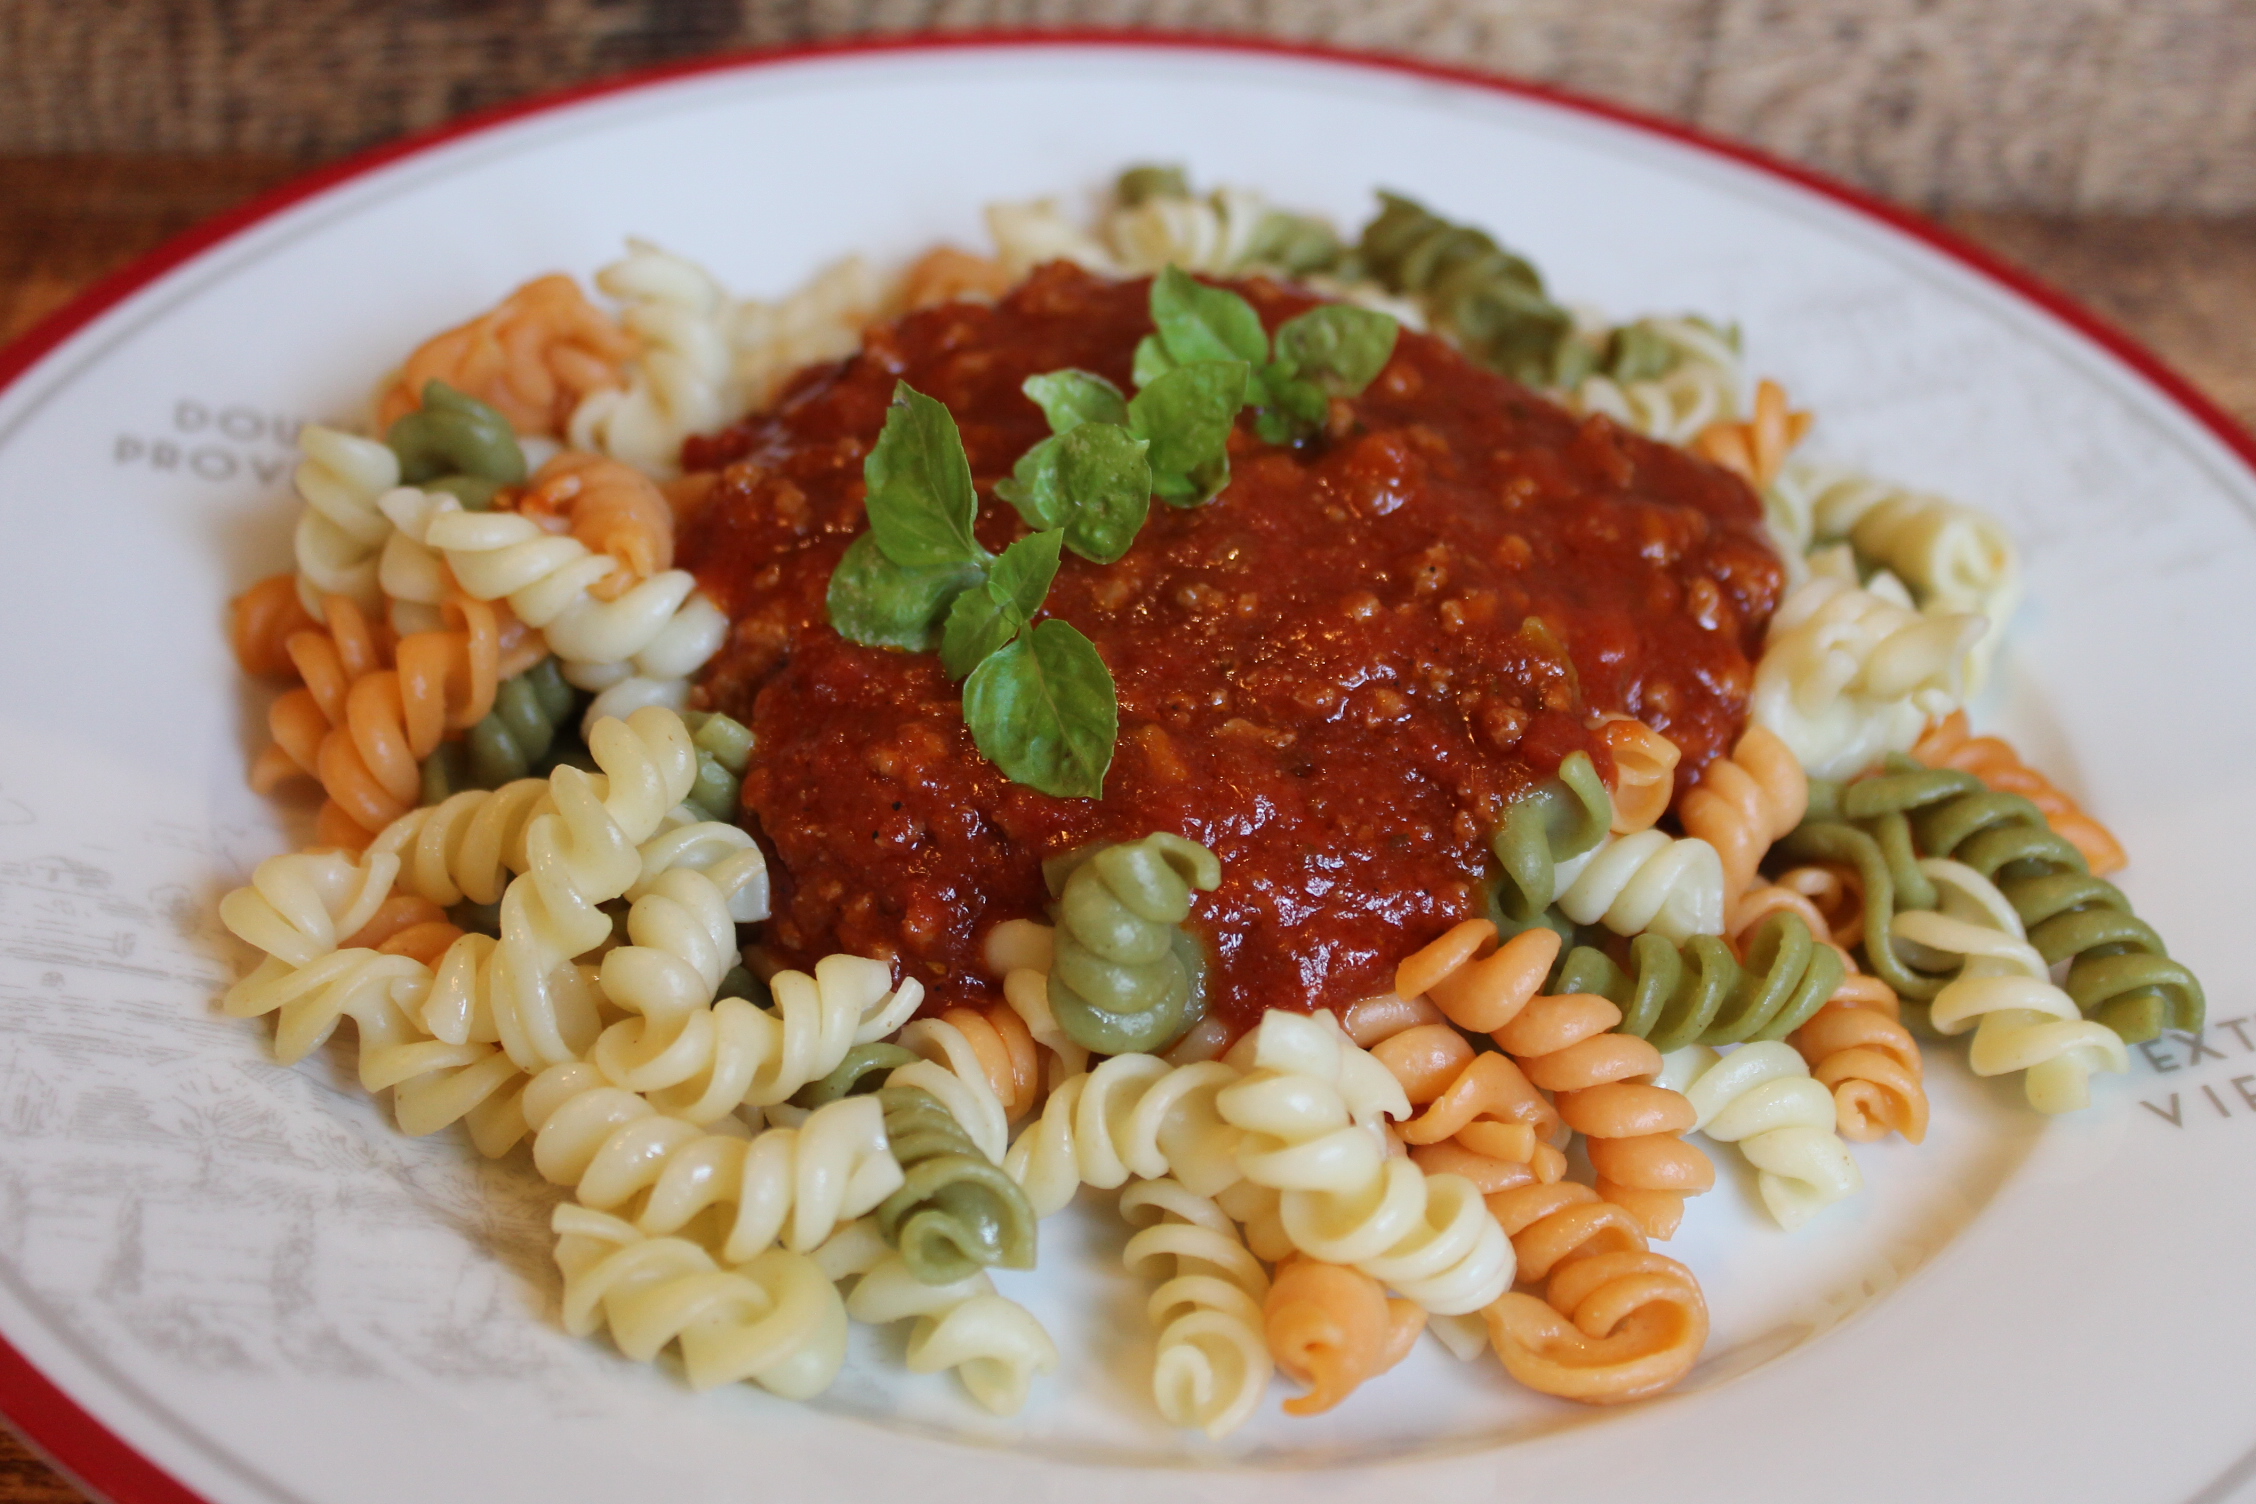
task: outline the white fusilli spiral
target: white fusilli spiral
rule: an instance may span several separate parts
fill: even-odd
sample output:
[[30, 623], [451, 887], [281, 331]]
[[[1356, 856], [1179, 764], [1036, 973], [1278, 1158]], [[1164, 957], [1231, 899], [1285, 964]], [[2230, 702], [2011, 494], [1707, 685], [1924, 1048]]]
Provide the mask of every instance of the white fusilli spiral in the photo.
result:
[[541, 631], [569, 681], [581, 688], [603, 692], [631, 678], [659, 681], [681, 680], [704, 664], [725, 640], [728, 620], [685, 569], [659, 571], [610, 600], [599, 600], [589, 589], [624, 567], [606, 554], [592, 551], [572, 536], [548, 533], [536, 520], [510, 511], [469, 512], [441, 504], [433, 508], [424, 528], [423, 543], [443, 554], [461, 587], [475, 599], [506, 599], [519, 620]]
[[[798, 1253], [812, 1252], [842, 1224], [871, 1211], [904, 1182], [891, 1151], [878, 1102], [872, 1097], [848, 1097], [816, 1109], [795, 1127], [776, 1127], [749, 1136], [732, 1117], [710, 1129], [659, 1113], [642, 1097], [607, 1084], [595, 1068], [583, 1062], [553, 1067], [534, 1079], [524, 1094], [523, 1113], [534, 1134], [533, 1161], [545, 1179], [574, 1188], [580, 1205], [626, 1217], [647, 1236], [673, 1235], [698, 1223], [698, 1238], [730, 1266], [743, 1263], [779, 1243]], [[701, 1216], [713, 1207], [726, 1209], [717, 1224]]]
[[306, 457], [295, 473], [295, 485], [305, 505], [294, 534], [299, 598], [316, 620], [325, 620], [323, 599], [330, 594], [345, 595], [373, 616], [384, 604], [378, 578], [380, 556], [394, 525], [378, 506], [379, 498], [399, 484], [399, 462], [391, 450], [381, 443], [316, 425], [303, 427], [298, 442]]
[[1451, 1173], [1428, 1175], [1407, 1158], [1390, 1158], [1380, 1123], [1357, 1121], [1354, 1094], [1340, 1085], [1383, 1075], [1390, 1092], [1372, 1092], [1390, 1118], [1410, 1115], [1400, 1087], [1378, 1062], [1350, 1043], [1329, 1014], [1302, 1016], [1272, 1010], [1242, 1046], [1250, 1042], [1251, 1073], [1219, 1092], [1215, 1103], [1223, 1119], [1246, 1133], [1236, 1155], [1245, 1180], [1278, 1192], [1277, 1223], [1292, 1246], [1314, 1258], [1358, 1268], [1429, 1310], [1451, 1315], [1483, 1308], [1510, 1287], [1515, 1265], [1512, 1247], [1471, 1181]]
[[1050, 1095], [1040, 1116], [1023, 1129], [1003, 1161], [1008, 1172], [1025, 1188], [1037, 1217], [1047, 1217], [1066, 1206], [1083, 1183], [1109, 1190], [1134, 1178], [1149, 1179], [1172, 1174], [1198, 1194], [1212, 1195], [1240, 1177], [1234, 1153], [1241, 1134], [1223, 1121], [1215, 1106], [1216, 1093], [1239, 1078], [1238, 1070], [1215, 1060], [1177, 1068], [1152, 1055], [1130, 1054], [1106, 1059], [1093, 1070], [1064, 1080]]
[[917, 1280], [902, 1257], [889, 1247], [868, 1218], [846, 1225], [812, 1257], [833, 1281], [860, 1276], [846, 1300], [846, 1311], [855, 1321], [876, 1325], [916, 1318], [907, 1347], [907, 1367], [918, 1374], [954, 1369], [969, 1394], [990, 1412], [1008, 1416], [1022, 1408], [1036, 1374], [1054, 1371], [1060, 1360], [1055, 1343], [1031, 1312], [998, 1293], [984, 1270], [952, 1284], [928, 1285]]
[[1102, 275], [1118, 275], [1122, 271], [1107, 248], [1066, 219], [1054, 198], [1022, 203], [999, 202], [986, 205], [985, 219], [1000, 262], [1013, 282], [1022, 279], [1036, 267], [1052, 260], [1067, 260]]
[[772, 302], [748, 299], [735, 306], [729, 334], [733, 353], [732, 377], [741, 407], [757, 412], [770, 404], [788, 379], [811, 364], [844, 359], [860, 349], [863, 331], [884, 316], [895, 299], [895, 289], [861, 256], [848, 256], [827, 266], [785, 297]]
[[696, 1243], [677, 1237], [650, 1238], [620, 1218], [570, 1203], [557, 1207], [551, 1225], [559, 1236], [554, 1257], [564, 1277], [563, 1314], [567, 1330], [584, 1337], [605, 1324], [621, 1353], [636, 1361], [651, 1362], [670, 1343], [678, 1343], [687, 1379], [695, 1390], [748, 1379], [788, 1399], [807, 1399], [827, 1388], [842, 1367], [846, 1340], [846, 1311], [832, 1282], [807, 1255], [773, 1247], [741, 1266], [724, 1267]]
[[1624, 836], [1611, 836], [1587, 854], [1558, 864], [1559, 908], [1578, 924], [1600, 924], [1621, 935], [1636, 935], [1650, 930], [1679, 945], [1694, 934], [1721, 935], [1724, 926], [1725, 884], [1720, 855], [1705, 839], [1674, 837], [1649, 829]]
[[1218, 1439], [1243, 1425], [1257, 1405], [1275, 1368], [1264, 1334], [1262, 1303], [1269, 1289], [1269, 1277], [1244, 1244], [1234, 1224], [1209, 1199], [1194, 1195], [1173, 1179], [1163, 1178], [1133, 1184], [1121, 1196], [1121, 1213], [1142, 1229], [1129, 1239], [1123, 1260], [1130, 1273], [1142, 1273], [1155, 1262], [1171, 1274], [1150, 1297], [1147, 1313], [1159, 1332], [1153, 1382], [1155, 1400], [1163, 1416], [1176, 1426], [1195, 1427]]
[[1956, 976], [1931, 1000], [1929, 1017], [1938, 1031], [1951, 1036], [1975, 1028], [1968, 1064], [1980, 1076], [2026, 1071], [2025, 1090], [2032, 1108], [2049, 1114], [2082, 1109], [2089, 1104], [2089, 1077], [2096, 1071], [2124, 1072], [2129, 1066], [2123, 1039], [2103, 1024], [2083, 1018], [2073, 999], [2052, 981], [2044, 958], [2028, 943], [2018, 914], [1993, 883], [1962, 863], [1932, 857], [1918, 863], [1942, 894], [1939, 911], [1902, 911], [1895, 918], [1891, 937], [1907, 958], [1929, 970], [1946, 970], [1952, 958], [1963, 958]]
[[819, 960], [812, 975], [786, 970], [769, 979], [773, 1012], [740, 997], [668, 1011], [679, 998], [669, 993], [638, 990], [615, 1000], [622, 1006], [650, 1010], [606, 1028], [589, 1057], [613, 1084], [649, 1097], [661, 1110], [699, 1124], [715, 1122], [744, 1104], [772, 1107], [836, 1068], [853, 1045], [888, 1037], [912, 1016], [922, 999], [922, 987], [911, 978], [895, 990], [885, 963], [841, 954]]
[[1684, 1093], [1697, 1112], [1696, 1128], [1719, 1142], [1735, 1143], [1757, 1171], [1757, 1189], [1765, 1205], [1783, 1229], [1795, 1230], [1824, 1208], [1857, 1192], [1863, 1185], [1861, 1174], [1837, 1131], [1837, 1115], [1830, 1090], [1812, 1078], [1802, 1056], [1782, 1040], [1744, 1044], [1725, 1055], [1699, 1044], [1669, 1054], [1656, 1084]]
[[1734, 420], [1740, 415], [1745, 381], [1742, 359], [1735, 336], [1692, 318], [1649, 318], [1634, 325], [1659, 337], [1676, 351], [1676, 363], [1663, 377], [1621, 383], [1600, 373], [1586, 377], [1567, 398], [1567, 405], [1579, 414], [1603, 413], [1624, 427], [1665, 443], [1687, 444], [1714, 422]]
[[533, 818], [525, 831], [526, 870], [503, 893], [493, 995], [500, 1040], [512, 1059], [527, 1073], [580, 1058], [594, 1040], [593, 1015], [566, 1009], [553, 977], [567, 963], [611, 939], [613, 922], [597, 905], [623, 896], [642, 874], [641, 846], [694, 785], [695, 751], [683, 722], [672, 712], [650, 707], [624, 722], [609, 719], [595, 726], [589, 748], [601, 775], [559, 766], [549, 778], [549, 797], [556, 807]]
[[1269, 210], [1260, 195], [1246, 189], [1224, 188], [1206, 197], [1155, 193], [1134, 205], [1114, 209], [1104, 222], [1104, 235], [1121, 270], [1144, 276], [1173, 265], [1189, 271], [1228, 276], [1246, 268]]
[[573, 447], [604, 453], [663, 479], [678, 474], [682, 443], [689, 435], [717, 430], [741, 414], [733, 381], [730, 329], [735, 304], [726, 290], [702, 267], [644, 240], [629, 238], [627, 256], [598, 272], [597, 285], [621, 304], [620, 323], [637, 338], [640, 348], [624, 369], [625, 386], [594, 391], [572, 412], [567, 431]]
[[417, 808], [390, 824], [369, 844], [368, 855], [395, 854], [400, 862], [397, 889], [448, 908], [464, 901], [485, 905], [498, 903], [512, 876], [526, 868], [525, 831], [535, 817], [551, 810], [548, 778], [524, 778], [491, 791], [468, 790], [451, 796], [437, 805]]
[[1751, 718], [1779, 736], [1814, 777], [1839, 778], [1854, 775], [1889, 751], [1909, 749], [1929, 720], [1946, 715], [1963, 701], [1966, 656], [1983, 629], [1982, 617], [1962, 614], [1921, 615], [1840, 579], [1814, 577], [1791, 592], [1772, 619], [1764, 653], [1757, 666], [1750, 701]]

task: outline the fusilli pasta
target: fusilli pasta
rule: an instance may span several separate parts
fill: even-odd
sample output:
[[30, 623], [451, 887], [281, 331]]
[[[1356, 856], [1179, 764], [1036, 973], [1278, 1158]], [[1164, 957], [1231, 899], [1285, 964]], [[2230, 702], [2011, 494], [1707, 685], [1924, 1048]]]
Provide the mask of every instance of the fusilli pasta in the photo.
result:
[[1395, 1366], [1405, 1357], [1428, 1322], [1427, 1312], [1410, 1300], [1388, 1299], [1379, 1281], [1359, 1270], [1295, 1255], [1280, 1264], [1260, 1311], [1269, 1354], [1288, 1378], [1307, 1386], [1307, 1392], [1284, 1402], [1286, 1413], [1313, 1416], [1338, 1406], [1361, 1384]]
[[1735, 1143], [1757, 1171], [1757, 1191], [1772, 1216], [1789, 1232], [1800, 1227], [1815, 1213], [1863, 1188], [1862, 1176], [1836, 1131], [1836, 1110], [1831, 1091], [1813, 1078], [1801, 1056], [1787, 1042], [1765, 1041], [1742, 1045], [1721, 1056], [1707, 1046], [1694, 1045], [1667, 1057], [1657, 1083], [1682, 1092], [1698, 1114], [1694, 1127], [1720, 1142]]
[[1095, 1052], [1117, 1054], [1163, 1049], [1203, 1014], [1205, 959], [1196, 939], [1184, 929], [1194, 891], [1211, 891], [1221, 880], [1219, 861], [1205, 847], [1171, 834], [1157, 831], [1138, 840], [1106, 846], [1077, 858], [1067, 870], [1051, 869], [1056, 927], [1048, 989], [1051, 1010], [1069, 1038]]
[[1199, 1429], [1216, 1439], [1241, 1427], [1258, 1405], [1274, 1367], [1263, 1333], [1263, 1299], [1271, 1294], [1270, 1280], [1228, 1219], [1209, 1199], [1192, 1194], [1174, 1179], [1159, 1178], [1131, 1185], [1120, 1198], [1121, 1214], [1141, 1229], [1129, 1239], [1122, 1258], [1130, 1273], [1141, 1274], [1156, 1264], [1167, 1276], [1150, 1298], [1146, 1310], [1158, 1333], [1152, 1391], [1161, 1414], [1174, 1425]]

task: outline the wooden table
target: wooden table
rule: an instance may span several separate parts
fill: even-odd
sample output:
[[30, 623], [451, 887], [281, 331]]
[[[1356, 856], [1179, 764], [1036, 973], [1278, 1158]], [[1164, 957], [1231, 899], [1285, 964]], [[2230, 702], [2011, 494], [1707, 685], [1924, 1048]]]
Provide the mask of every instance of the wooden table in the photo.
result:
[[[2256, 430], [2256, 218], [2206, 220], [2183, 218], [2069, 219], [2009, 213], [1959, 213], [1948, 220], [1953, 227], [2083, 302], [2147, 344], [2252, 430]], [[9, 340], [98, 278], [193, 224], [283, 180], [307, 165], [293, 159], [254, 156], [170, 157], [93, 155], [49, 158], [0, 157], [0, 344]], [[82, 1504], [84, 1496], [6, 1434], [0, 1432], [0, 1504]]]

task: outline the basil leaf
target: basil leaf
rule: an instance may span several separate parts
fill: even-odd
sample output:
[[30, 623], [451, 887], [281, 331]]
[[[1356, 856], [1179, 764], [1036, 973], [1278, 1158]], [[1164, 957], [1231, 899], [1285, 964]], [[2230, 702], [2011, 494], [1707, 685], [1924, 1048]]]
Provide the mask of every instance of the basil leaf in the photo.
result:
[[1101, 563], [1112, 563], [1126, 552], [1146, 518], [1153, 486], [1146, 441], [1109, 422], [1085, 422], [1036, 446], [1021, 458], [1013, 477], [997, 484], [997, 494], [1014, 505], [1031, 527], [1041, 530], [1063, 527], [1065, 544], [1082, 556]]
[[1134, 351], [1132, 373], [1134, 384], [1141, 388], [1175, 368], [1177, 364], [1167, 352], [1157, 335], [1149, 335], [1140, 340]]
[[1058, 475], [1062, 435], [1054, 435], [1030, 448], [1016, 463], [1012, 475], [997, 482], [995, 491], [998, 498], [1011, 504], [1031, 528], [1041, 531], [1063, 526], [1071, 508]]
[[1032, 534], [1010, 545], [990, 571], [985, 590], [1014, 622], [1014, 629], [1027, 623], [1041, 607], [1058, 570], [1062, 547], [1068, 535], [1060, 529]]
[[885, 555], [872, 532], [861, 535], [850, 545], [831, 577], [826, 598], [831, 625], [845, 638], [865, 645], [925, 652], [934, 646], [939, 624], [953, 600], [981, 583], [981, 567], [967, 562], [927, 569], [899, 565]]
[[1028, 377], [1021, 390], [1041, 407], [1054, 434], [1062, 435], [1083, 422], [1126, 423], [1126, 399], [1117, 387], [1097, 374], [1070, 368]]
[[1151, 441], [1148, 457], [1155, 493], [1177, 505], [1197, 505], [1219, 492], [1228, 477], [1227, 444], [1238, 411], [1245, 403], [1249, 369], [1243, 361], [1200, 361], [1180, 366], [1146, 385], [1129, 404], [1130, 432]]
[[1012, 619], [987, 588], [974, 587], [959, 594], [949, 609], [939, 645], [942, 665], [951, 679], [961, 681], [984, 660], [1010, 642], [1024, 622]]
[[1011, 545], [991, 569], [984, 584], [958, 595], [948, 613], [940, 648], [944, 668], [951, 678], [962, 680], [985, 658], [1008, 643], [1040, 609], [1059, 565], [1065, 533], [1059, 529], [1032, 534]]
[[1228, 289], [1204, 285], [1172, 264], [1155, 277], [1150, 296], [1150, 311], [1166, 354], [1176, 363], [1240, 360], [1250, 363], [1262, 362], [1268, 354], [1269, 342], [1257, 312], [1245, 299]]
[[970, 468], [957, 426], [945, 405], [900, 382], [880, 436], [865, 461], [866, 508], [877, 547], [894, 563], [914, 569], [934, 569], [966, 563], [986, 563], [990, 557], [972, 534], [977, 505]]
[[1351, 397], [1360, 393], [1383, 370], [1394, 348], [1400, 326], [1388, 314], [1347, 304], [1333, 304], [1315, 308], [1286, 322], [1276, 333], [1275, 346], [1278, 363], [1291, 366], [1290, 377], [1316, 385], [1325, 397]]
[[1060, 798], [1101, 797], [1117, 734], [1118, 709], [1113, 678], [1093, 644], [1071, 625], [1055, 618], [1042, 621], [979, 664], [963, 685], [964, 714], [979, 750], [1010, 779]]

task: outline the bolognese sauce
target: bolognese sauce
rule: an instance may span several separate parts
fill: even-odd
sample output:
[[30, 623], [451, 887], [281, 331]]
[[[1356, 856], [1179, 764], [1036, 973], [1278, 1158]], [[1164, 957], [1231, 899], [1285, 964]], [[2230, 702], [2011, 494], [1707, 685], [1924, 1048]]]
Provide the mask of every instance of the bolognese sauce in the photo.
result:
[[[1679, 780], [1694, 777], [1741, 729], [1755, 654], [1783, 581], [1751, 491], [1735, 476], [1596, 417], [1581, 420], [1427, 336], [1404, 330], [1383, 373], [1305, 442], [1268, 445], [1242, 420], [1230, 443], [1230, 484], [1204, 507], [1157, 503], [1131, 550], [1109, 566], [1067, 556], [1045, 606], [1091, 638], [1117, 681], [1120, 735], [1101, 799], [1060, 799], [1012, 782], [977, 752], [938, 656], [857, 646], [831, 630], [824, 606], [831, 570], [865, 525], [862, 466], [899, 380], [945, 403], [957, 420], [980, 495], [979, 540], [997, 553], [1027, 528], [992, 488], [1049, 428], [1020, 385], [1029, 375], [1076, 366], [1128, 388], [1133, 348], [1150, 329], [1147, 280], [1107, 281], [1061, 263], [1045, 267], [996, 305], [945, 304], [871, 330], [858, 356], [803, 373], [770, 410], [686, 447], [685, 464], [712, 476], [684, 539], [684, 559], [735, 622], [701, 692], [754, 730], [757, 752], [743, 784], [743, 817], [769, 854], [777, 892], [768, 943], [791, 965], [837, 950], [887, 957], [942, 1004], [992, 995], [979, 952], [992, 924], [1045, 914], [1044, 860], [1088, 844], [1170, 830], [1214, 849], [1225, 875], [1191, 920], [1209, 949], [1212, 1008], [1243, 1025], [1271, 1007], [1308, 1010], [1387, 990], [1396, 961], [1479, 908], [1491, 838], [1506, 803], [1581, 749], [1613, 780], [1592, 725], [1608, 711], [1638, 716], [1684, 749]], [[1273, 328], [1315, 301], [1300, 291], [1260, 280], [1234, 284]]]

